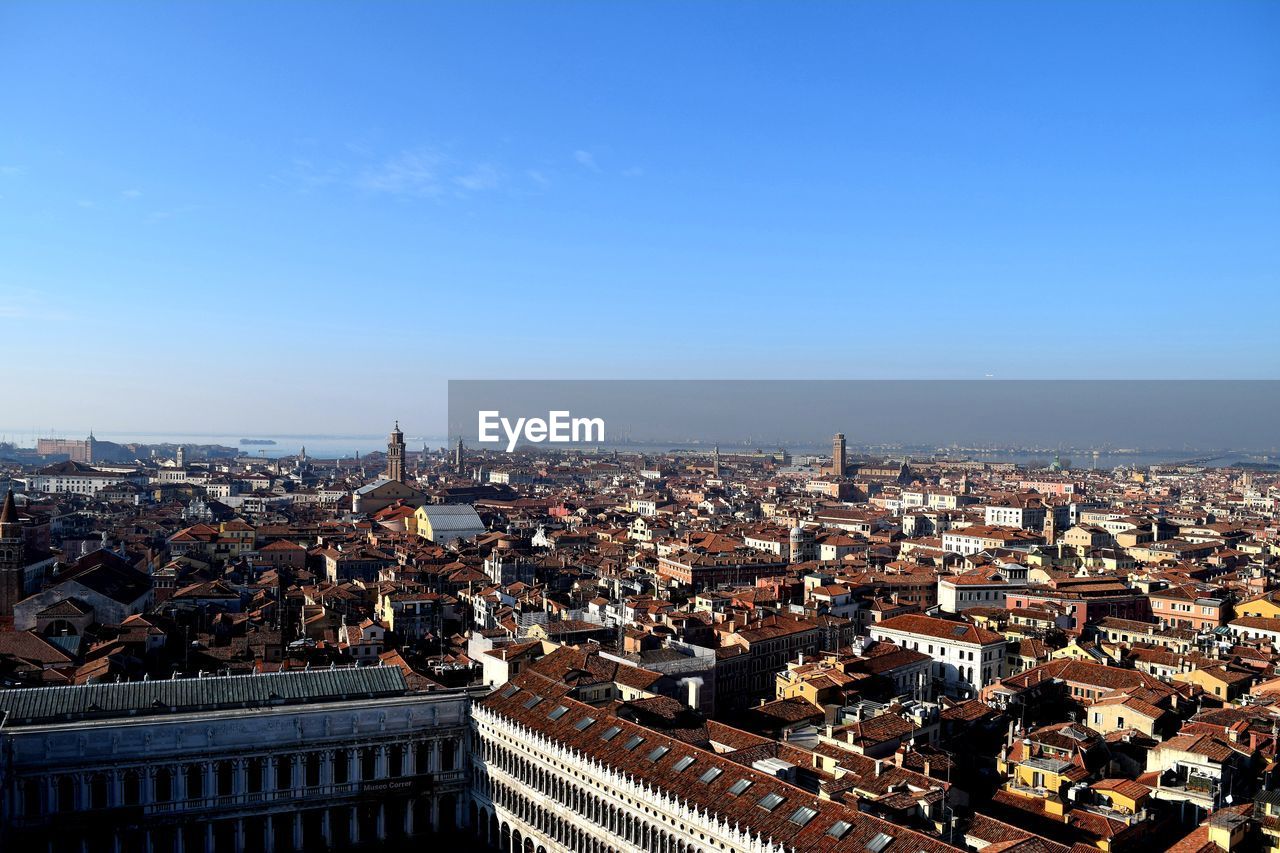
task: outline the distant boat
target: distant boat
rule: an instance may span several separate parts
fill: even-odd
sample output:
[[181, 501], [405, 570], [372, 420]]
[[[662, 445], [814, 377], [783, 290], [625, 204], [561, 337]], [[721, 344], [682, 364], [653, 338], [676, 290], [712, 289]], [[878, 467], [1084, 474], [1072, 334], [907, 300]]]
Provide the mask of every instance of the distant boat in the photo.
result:
[[242, 445], [268, 446], [277, 444], [276, 440], [266, 439], [256, 439], [242, 438], [239, 443]]

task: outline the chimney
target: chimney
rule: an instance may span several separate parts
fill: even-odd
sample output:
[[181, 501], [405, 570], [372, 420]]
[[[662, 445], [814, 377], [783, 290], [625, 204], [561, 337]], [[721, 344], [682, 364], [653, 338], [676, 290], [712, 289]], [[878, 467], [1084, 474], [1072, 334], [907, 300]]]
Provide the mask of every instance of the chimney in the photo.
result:
[[687, 703], [689, 707], [696, 710], [700, 708], [700, 690], [701, 682], [697, 679], [687, 679], [687, 686], [688, 694]]
[[875, 772], [874, 774], [876, 778], [880, 777], [882, 772], [883, 765], [884, 761], [880, 759], [876, 759], [875, 764]]

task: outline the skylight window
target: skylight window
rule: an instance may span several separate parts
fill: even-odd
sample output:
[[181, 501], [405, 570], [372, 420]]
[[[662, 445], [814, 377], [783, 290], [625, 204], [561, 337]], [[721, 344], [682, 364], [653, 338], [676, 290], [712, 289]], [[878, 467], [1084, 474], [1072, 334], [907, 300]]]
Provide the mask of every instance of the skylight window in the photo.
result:
[[579, 731], [584, 731], [597, 721], [591, 717], [584, 717], [575, 724], [574, 728]]
[[891, 843], [894, 839], [890, 836], [880, 831], [865, 845], [865, 849], [873, 853], [882, 853]]
[[542, 701], [542, 697], [535, 694], [530, 696], [523, 704], [523, 707], [527, 709], [531, 709]]
[[518, 692], [520, 691], [520, 687], [513, 685], [509, 685], [501, 694], [501, 698], [510, 698]]
[[807, 806], [801, 806], [790, 816], [789, 821], [801, 827], [806, 826], [819, 813], [814, 809]]
[[723, 771], [717, 767], [711, 767], [699, 777], [699, 781], [703, 783], [709, 783], [713, 781], [721, 775]]
[[651, 750], [647, 757], [650, 762], [657, 762], [671, 750], [668, 746], [662, 745]]
[[767, 811], [771, 812], [786, 799], [778, 794], [770, 792], [760, 799], [758, 805]]
[[746, 779], [738, 779], [728, 790], [729, 795], [738, 796], [744, 792], [753, 784], [752, 780]]
[[643, 736], [633, 735], [624, 743], [624, 748], [629, 751], [633, 750], [641, 744], [644, 740]]
[[842, 839], [852, 828], [851, 824], [842, 820], [837, 820], [831, 827], [826, 834], [836, 839]]
[[621, 732], [621, 728], [615, 725], [609, 727], [601, 736], [602, 740], [607, 742], [612, 740], [614, 738]]
[[549, 711], [548, 717], [552, 720], [559, 720], [568, 710], [567, 706], [560, 705]]
[[694, 763], [695, 758], [691, 756], [684, 756], [677, 761], [673, 766], [673, 770], [678, 773], [685, 770]]

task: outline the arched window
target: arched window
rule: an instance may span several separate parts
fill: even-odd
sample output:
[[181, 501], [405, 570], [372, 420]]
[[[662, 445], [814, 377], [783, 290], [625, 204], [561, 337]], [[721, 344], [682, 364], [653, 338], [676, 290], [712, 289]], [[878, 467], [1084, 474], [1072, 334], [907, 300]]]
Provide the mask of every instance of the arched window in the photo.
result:
[[419, 741], [416, 745], [416, 765], [422, 770], [427, 770], [429, 767], [428, 760], [429, 762], [430, 745], [430, 741]]
[[191, 764], [186, 766], [185, 771], [186, 794], [188, 799], [196, 799], [204, 796], [203, 783], [203, 766], [199, 764]]
[[288, 755], [281, 755], [276, 758], [276, 790], [290, 790], [293, 786], [293, 754]]
[[233, 761], [225, 760], [217, 763], [217, 794], [221, 796], [227, 796], [234, 793], [235, 773], [235, 766]]
[[[63, 812], [74, 811], [76, 806], [75, 799], [75, 778], [69, 774], [58, 777], [57, 790], [57, 810]], [[36, 799], [38, 800], [38, 793]]]
[[97, 774], [91, 778], [90, 787], [90, 808], [97, 809], [107, 808], [108, 804], [108, 777], [104, 774]]
[[249, 760], [247, 776], [247, 783], [249, 792], [254, 793], [258, 793], [264, 790], [265, 783], [266, 761], [265, 757], [257, 756]]
[[130, 770], [125, 772], [122, 785], [123, 805], [129, 806], [138, 805], [141, 801], [141, 780], [139, 771], [135, 770]]
[[171, 768], [167, 767], [161, 767], [156, 770], [154, 784], [154, 797], [157, 802], [169, 802], [172, 798], [173, 784], [173, 772]]
[[[23, 802], [23, 808], [25, 816], [36, 816], [41, 813], [40, 792], [41, 784], [40, 780], [33, 778], [24, 779], [21, 787]], [[59, 808], [66, 808], [60, 805]]]

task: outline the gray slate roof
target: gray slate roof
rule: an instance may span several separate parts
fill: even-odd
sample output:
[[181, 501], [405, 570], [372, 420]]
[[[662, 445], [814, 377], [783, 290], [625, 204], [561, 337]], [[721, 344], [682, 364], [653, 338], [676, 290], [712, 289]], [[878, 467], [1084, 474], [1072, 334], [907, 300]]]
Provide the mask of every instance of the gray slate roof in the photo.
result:
[[84, 719], [252, 707], [402, 695], [408, 691], [402, 671], [396, 667], [380, 666], [286, 671], [282, 672], [135, 682], [93, 684], [0, 690], [0, 727]]
[[432, 505], [423, 507], [422, 512], [430, 523], [431, 529], [434, 534], [456, 531], [484, 531], [484, 523], [472, 505], [458, 504], [460, 505]]

